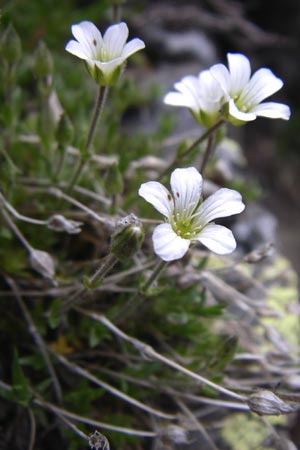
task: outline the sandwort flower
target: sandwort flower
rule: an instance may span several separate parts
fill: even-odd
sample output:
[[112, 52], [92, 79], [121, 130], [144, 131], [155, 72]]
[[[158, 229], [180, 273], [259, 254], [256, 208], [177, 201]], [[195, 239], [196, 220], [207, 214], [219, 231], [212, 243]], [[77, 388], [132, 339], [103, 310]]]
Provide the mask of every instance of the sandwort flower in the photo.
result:
[[139, 195], [154, 206], [166, 218], [166, 222], [157, 226], [154, 230], [152, 239], [155, 253], [166, 262], [182, 258], [192, 242], [200, 242], [212, 251], [218, 254], [230, 254], [236, 247], [236, 242], [230, 230], [223, 226], [215, 224], [213, 220], [217, 218], [225, 217], [242, 212], [245, 206], [242, 201], [241, 195], [237, 191], [225, 188], [220, 189], [202, 202], [201, 194], [202, 190], [202, 175], [193, 167], [175, 169], [171, 175], [171, 192], [159, 182], [153, 181], [144, 183], [140, 186]]
[[194, 117], [199, 123], [208, 127], [213, 126], [220, 116], [221, 109], [225, 96], [222, 88], [216, 79], [212, 75], [209, 70], [204, 70], [197, 76], [190, 75], [185, 77], [174, 85], [177, 92], [169, 92], [164, 98], [164, 103], [170, 105], [177, 106], [181, 106], [189, 108]]
[[255, 120], [257, 116], [261, 116], [271, 118], [280, 118], [288, 121], [290, 115], [290, 110], [288, 106], [284, 104], [272, 102], [265, 102], [261, 103], [263, 100], [279, 90], [283, 85], [283, 81], [274, 75], [270, 69], [262, 68], [258, 70], [251, 76], [251, 70], [250, 63], [247, 57], [241, 54], [228, 53], [227, 56], [229, 70], [224, 64], [217, 64], [211, 67], [210, 71], [212, 75], [220, 85], [223, 90], [225, 98], [225, 102], [228, 106], [228, 110], [229, 120], [236, 125]]
[[129, 56], [144, 48], [145, 44], [142, 40], [135, 38], [126, 43], [128, 36], [128, 26], [123, 22], [110, 26], [106, 31], [103, 36], [96, 26], [91, 21], [83, 21], [72, 26], [72, 33], [76, 40], [69, 41], [65, 47], [67, 51], [86, 61], [87, 68], [91, 76], [96, 80], [98, 84], [105, 85], [110, 85], [114, 83], [119, 75], [123, 64]]

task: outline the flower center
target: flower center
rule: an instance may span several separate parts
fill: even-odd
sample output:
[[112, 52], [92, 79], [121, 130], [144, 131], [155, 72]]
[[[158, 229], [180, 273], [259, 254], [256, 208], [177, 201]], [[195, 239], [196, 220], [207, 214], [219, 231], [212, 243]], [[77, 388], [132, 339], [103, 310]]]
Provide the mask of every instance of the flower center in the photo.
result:
[[194, 221], [192, 217], [182, 217], [182, 215], [178, 212], [173, 214], [171, 224], [173, 231], [179, 236], [184, 239], [192, 239], [196, 237], [199, 233], [203, 227], [197, 222]]

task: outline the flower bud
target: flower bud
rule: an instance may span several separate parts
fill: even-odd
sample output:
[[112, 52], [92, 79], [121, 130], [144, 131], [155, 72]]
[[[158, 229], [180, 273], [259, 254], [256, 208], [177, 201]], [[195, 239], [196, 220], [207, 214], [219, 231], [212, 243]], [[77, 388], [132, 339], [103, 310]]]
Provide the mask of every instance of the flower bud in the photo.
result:
[[119, 259], [122, 260], [127, 259], [133, 256], [140, 248], [142, 244], [144, 237], [144, 231], [142, 225], [138, 219], [134, 214], [130, 214], [117, 222], [116, 228], [112, 236], [111, 243], [111, 253]]
[[2, 36], [0, 46], [1, 44], [1, 55], [9, 64], [13, 64], [18, 62], [21, 56], [21, 41], [19, 36], [12, 25], [10, 24], [4, 32]]
[[170, 424], [165, 427], [161, 430], [161, 434], [165, 439], [178, 445], [183, 444], [188, 444], [188, 440], [187, 431], [181, 426], [176, 425], [174, 424]]
[[288, 402], [290, 403], [284, 401], [272, 392], [267, 390], [263, 390], [253, 394], [248, 398], [247, 403], [251, 411], [259, 415], [277, 415], [291, 413], [300, 408], [295, 402]]
[[123, 179], [119, 169], [117, 161], [115, 161], [107, 170], [104, 182], [105, 191], [109, 194], [111, 195], [120, 194], [123, 190]]
[[53, 280], [55, 275], [55, 268], [54, 261], [50, 254], [41, 250], [31, 249], [30, 256], [30, 263], [32, 268], [38, 272], [45, 278], [47, 278]]
[[81, 232], [81, 228], [82, 223], [80, 222], [75, 221], [66, 219], [63, 215], [62, 215], [57, 214], [53, 215], [48, 219], [46, 224], [49, 229], [59, 232], [66, 232], [69, 234], [77, 234]]
[[110, 448], [109, 443], [106, 437], [102, 434], [96, 430], [95, 432], [90, 435], [89, 434], [88, 442], [91, 449], [100, 450], [109, 450]]
[[37, 50], [35, 51], [34, 60], [34, 65], [33, 69], [35, 74], [37, 78], [41, 79], [45, 79], [48, 75], [52, 75], [53, 69], [53, 59], [51, 54], [49, 50], [44, 42], [40, 41]]
[[71, 143], [73, 138], [74, 132], [74, 128], [72, 123], [68, 116], [64, 113], [60, 116], [56, 131], [56, 139], [59, 145], [63, 147]]

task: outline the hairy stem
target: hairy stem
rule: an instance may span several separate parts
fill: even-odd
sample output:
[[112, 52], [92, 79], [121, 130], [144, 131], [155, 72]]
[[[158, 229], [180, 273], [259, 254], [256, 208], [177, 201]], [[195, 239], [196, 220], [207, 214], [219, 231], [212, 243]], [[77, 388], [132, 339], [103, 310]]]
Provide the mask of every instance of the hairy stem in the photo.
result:
[[160, 180], [169, 172], [178, 166], [193, 150], [212, 135], [213, 135], [218, 128], [225, 123], [223, 119], [218, 120], [216, 124], [211, 127], [203, 134], [181, 154], [176, 156], [176, 157], [172, 163], [167, 167], [159, 177], [158, 180]]
[[81, 155], [78, 165], [68, 186], [67, 190], [68, 194], [73, 188], [79, 179], [85, 167], [91, 158], [92, 157], [91, 146], [95, 135], [96, 127], [97, 123], [101, 116], [106, 100], [108, 90], [108, 86], [100, 86], [98, 94], [90, 127], [85, 146], [84, 150], [85, 156]]

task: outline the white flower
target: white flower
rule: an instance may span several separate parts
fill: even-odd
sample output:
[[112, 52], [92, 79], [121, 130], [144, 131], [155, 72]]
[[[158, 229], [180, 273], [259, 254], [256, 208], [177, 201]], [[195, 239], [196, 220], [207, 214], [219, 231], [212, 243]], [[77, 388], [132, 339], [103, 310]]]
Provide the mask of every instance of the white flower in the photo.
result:
[[183, 106], [189, 108], [195, 118], [199, 123], [208, 127], [212, 126], [220, 116], [221, 109], [225, 98], [223, 89], [218, 82], [212, 75], [209, 70], [204, 70], [197, 76], [190, 75], [185, 77], [179, 82], [175, 83], [174, 87], [179, 92], [169, 92], [164, 98], [164, 103], [169, 105], [178, 106]]
[[242, 212], [245, 206], [242, 201], [241, 195], [237, 191], [225, 188], [220, 189], [201, 203], [202, 181], [202, 175], [193, 167], [175, 169], [171, 175], [171, 194], [161, 183], [154, 181], [144, 183], [140, 186], [139, 195], [154, 206], [167, 219], [166, 223], [158, 225], [153, 232], [153, 243], [155, 253], [166, 262], [182, 258], [187, 251], [191, 242], [198, 241], [217, 254], [230, 254], [236, 247], [236, 242], [230, 230], [223, 226], [210, 222], [217, 218], [230, 216]]
[[128, 36], [128, 26], [123, 22], [110, 26], [106, 31], [102, 37], [101, 33], [93, 23], [88, 21], [83, 21], [72, 26], [72, 33], [76, 40], [69, 41], [65, 47], [67, 51], [86, 61], [87, 67], [92, 77], [100, 84], [108, 85], [114, 83], [120, 72], [122, 65], [129, 56], [145, 47], [144, 42], [137, 37], [126, 43]]
[[210, 72], [222, 88], [228, 104], [228, 108], [229, 120], [234, 124], [240, 124], [249, 121], [255, 120], [257, 116], [261, 116], [271, 118], [280, 118], [288, 121], [290, 115], [290, 110], [288, 106], [284, 104], [272, 102], [261, 103], [263, 100], [279, 90], [283, 85], [283, 81], [274, 75], [270, 69], [262, 68], [258, 70], [251, 76], [251, 70], [250, 63], [247, 57], [241, 54], [228, 53], [227, 57], [228, 61], [229, 70], [222, 64], [216, 64], [210, 68]]

